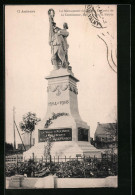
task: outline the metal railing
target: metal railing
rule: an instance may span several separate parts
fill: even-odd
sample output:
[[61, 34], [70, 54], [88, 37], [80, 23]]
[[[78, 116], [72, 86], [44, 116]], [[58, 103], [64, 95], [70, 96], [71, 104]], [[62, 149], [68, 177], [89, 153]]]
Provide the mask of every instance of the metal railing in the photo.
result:
[[47, 174], [52, 173], [50, 174], [55, 174], [59, 177], [100, 177], [111, 175], [117, 175], [118, 171], [118, 159], [116, 154], [102, 154], [101, 158], [91, 157], [84, 157], [86, 156], [73, 158], [69, 157], [51, 157], [53, 156], [39, 158], [35, 158], [34, 156], [28, 161], [25, 160], [24, 163], [22, 156], [15, 155], [11, 157], [11, 156], [6, 157], [6, 170], [9, 175], [11, 170], [12, 174], [13, 174], [17, 172], [20, 174], [24, 174], [24, 173], [28, 174], [28, 176], [36, 177], [40, 177], [47, 176]]

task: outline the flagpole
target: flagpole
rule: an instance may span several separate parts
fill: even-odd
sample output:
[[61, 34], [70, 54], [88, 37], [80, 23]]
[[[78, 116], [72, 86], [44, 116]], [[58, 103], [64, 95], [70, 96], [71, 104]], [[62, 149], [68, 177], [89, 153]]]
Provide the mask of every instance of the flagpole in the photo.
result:
[[16, 149], [16, 143], [15, 130], [15, 107], [13, 107], [13, 127], [14, 139], [14, 152]]

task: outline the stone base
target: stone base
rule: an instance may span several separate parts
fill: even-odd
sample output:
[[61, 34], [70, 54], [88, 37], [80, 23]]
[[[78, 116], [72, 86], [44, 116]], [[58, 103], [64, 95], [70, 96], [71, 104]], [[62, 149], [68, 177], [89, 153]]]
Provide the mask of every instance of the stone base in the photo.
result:
[[21, 187], [21, 183], [24, 178], [24, 176], [20, 175], [16, 175], [12, 176], [9, 182], [9, 187], [16, 187], [14, 188], [18, 187]]
[[[101, 151], [97, 149], [88, 142], [78, 141], [79, 142], [69, 141], [62, 141], [57, 142], [52, 142], [51, 155], [53, 159], [53, 157], [58, 158], [58, 157], [62, 158], [65, 158], [66, 155], [66, 158], [76, 158], [77, 156], [81, 157], [82, 156], [86, 156], [95, 157], [93, 156], [100, 158], [101, 156]], [[23, 153], [23, 157], [25, 160], [33, 157], [33, 152], [35, 158], [43, 158], [44, 156], [44, 152], [46, 144], [46, 142], [44, 143], [39, 143], [37, 144], [27, 151]]]

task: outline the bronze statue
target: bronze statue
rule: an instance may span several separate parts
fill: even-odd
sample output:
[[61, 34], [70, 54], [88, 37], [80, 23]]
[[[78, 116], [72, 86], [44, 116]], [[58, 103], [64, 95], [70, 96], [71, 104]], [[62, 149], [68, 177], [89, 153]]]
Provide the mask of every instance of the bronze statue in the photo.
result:
[[53, 9], [49, 9], [48, 13], [49, 17], [50, 28], [49, 35], [49, 44], [51, 47], [51, 52], [52, 56], [51, 61], [52, 61], [52, 65], [54, 65], [55, 69], [64, 68], [68, 68], [69, 63], [68, 60], [68, 48], [69, 46], [67, 42], [67, 38], [69, 34], [68, 30], [67, 32], [68, 27], [67, 23], [64, 23], [63, 25], [63, 29], [59, 29], [61, 28], [57, 27], [55, 21], [54, 23], [54, 19], [55, 13]]

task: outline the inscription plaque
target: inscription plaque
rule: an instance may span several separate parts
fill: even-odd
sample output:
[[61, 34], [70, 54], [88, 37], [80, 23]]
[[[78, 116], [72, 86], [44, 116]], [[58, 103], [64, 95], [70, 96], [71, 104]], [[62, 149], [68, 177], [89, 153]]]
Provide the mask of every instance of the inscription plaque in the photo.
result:
[[79, 126], [78, 131], [78, 141], [88, 141], [88, 129], [80, 128]]
[[53, 142], [56, 141], [72, 141], [72, 129], [70, 128], [64, 128], [62, 129], [55, 129], [43, 130], [39, 130], [39, 142], [46, 142], [47, 138], [50, 136], [52, 136], [52, 140]]

